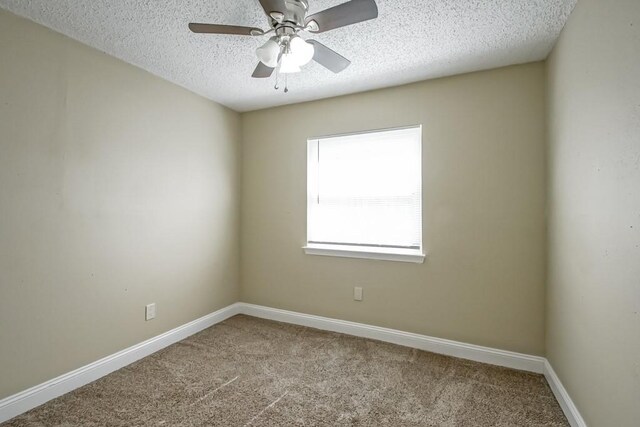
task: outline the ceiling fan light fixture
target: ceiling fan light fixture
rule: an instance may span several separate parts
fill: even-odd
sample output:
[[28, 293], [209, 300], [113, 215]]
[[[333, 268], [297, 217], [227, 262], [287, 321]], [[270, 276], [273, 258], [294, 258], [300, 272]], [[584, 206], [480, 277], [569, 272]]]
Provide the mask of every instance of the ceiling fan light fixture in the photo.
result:
[[280, 46], [278, 42], [278, 37], [272, 37], [262, 46], [257, 49], [256, 54], [259, 60], [265, 65], [269, 67], [274, 68], [278, 65], [278, 57], [280, 53]]
[[298, 36], [293, 36], [290, 41], [290, 48], [291, 54], [299, 67], [303, 66], [310, 62], [313, 59], [315, 52], [314, 46]]
[[301, 71], [300, 65], [295, 57], [292, 53], [288, 53], [283, 55], [280, 64], [280, 73], [285, 74], [297, 73]]

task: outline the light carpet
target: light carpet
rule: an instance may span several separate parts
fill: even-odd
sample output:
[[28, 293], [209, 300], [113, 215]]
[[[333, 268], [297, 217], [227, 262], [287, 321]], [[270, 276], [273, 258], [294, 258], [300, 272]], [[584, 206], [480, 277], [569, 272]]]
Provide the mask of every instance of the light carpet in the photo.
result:
[[5, 423], [2, 427], [35, 426], [462, 426], [569, 426], [543, 376], [449, 357], [386, 343], [238, 315]]

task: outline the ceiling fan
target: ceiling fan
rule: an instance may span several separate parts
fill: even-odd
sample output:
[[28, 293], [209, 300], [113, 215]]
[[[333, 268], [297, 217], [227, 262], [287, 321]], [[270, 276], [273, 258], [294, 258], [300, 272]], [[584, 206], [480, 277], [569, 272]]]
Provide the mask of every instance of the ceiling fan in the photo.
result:
[[255, 78], [269, 78], [276, 69], [283, 74], [299, 72], [302, 66], [313, 60], [333, 72], [338, 73], [347, 68], [351, 62], [339, 54], [315, 40], [304, 40], [298, 33], [304, 31], [312, 33], [321, 33], [342, 27], [377, 18], [378, 12], [375, 0], [352, 0], [312, 15], [307, 16], [309, 7], [307, 0], [259, 0], [268, 18], [271, 29], [267, 31], [257, 28], [229, 25], [190, 23], [189, 28], [193, 33], [226, 34], [249, 36], [263, 36], [271, 33], [275, 33], [267, 42], [256, 51], [259, 63], [252, 75]]

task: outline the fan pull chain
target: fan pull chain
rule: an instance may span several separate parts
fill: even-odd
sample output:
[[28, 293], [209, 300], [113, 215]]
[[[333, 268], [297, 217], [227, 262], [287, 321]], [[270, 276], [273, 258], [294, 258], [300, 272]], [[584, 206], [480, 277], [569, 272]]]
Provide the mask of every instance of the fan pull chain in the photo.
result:
[[279, 78], [279, 67], [276, 68], [275, 84], [274, 88], [275, 90], [279, 90], [278, 80]]
[[288, 88], [288, 76], [289, 75], [285, 74], [285, 87], [284, 92], [287, 93], [288, 93], [289, 89]]

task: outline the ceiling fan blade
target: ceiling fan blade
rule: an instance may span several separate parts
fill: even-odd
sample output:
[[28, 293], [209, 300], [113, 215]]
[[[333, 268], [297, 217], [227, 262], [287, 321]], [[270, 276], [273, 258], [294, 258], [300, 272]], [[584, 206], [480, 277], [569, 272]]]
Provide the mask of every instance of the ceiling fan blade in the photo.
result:
[[264, 31], [258, 28], [238, 26], [212, 24], [194, 23], [190, 23], [189, 28], [192, 32], [197, 33], [242, 35], [251, 36], [263, 35]]
[[286, 5], [284, 0], [259, 0], [259, 1], [267, 16], [270, 16], [270, 12], [278, 12], [283, 13], [287, 11]]
[[313, 60], [331, 71], [335, 73], [339, 73], [348, 67], [351, 63], [350, 61], [334, 51], [333, 50], [314, 40], [308, 40], [306, 41], [314, 46], [314, 53]]
[[257, 66], [252, 75], [253, 78], [269, 78], [272, 74], [274, 70], [274, 68], [269, 67], [264, 64], [260, 61]]
[[325, 10], [310, 16], [306, 17], [306, 25], [315, 20], [318, 30], [313, 29], [311, 31], [319, 33], [377, 18], [378, 16], [378, 9], [375, 0], [352, 0], [347, 2]]

